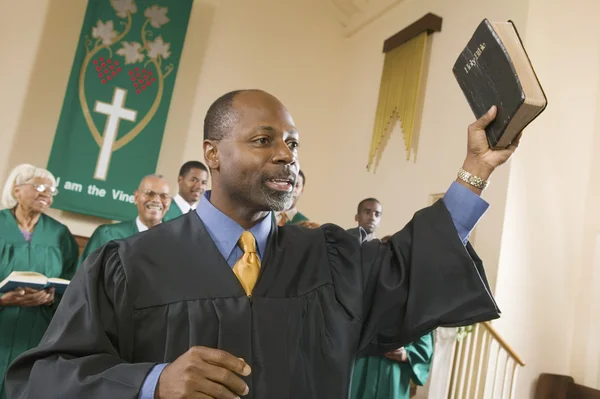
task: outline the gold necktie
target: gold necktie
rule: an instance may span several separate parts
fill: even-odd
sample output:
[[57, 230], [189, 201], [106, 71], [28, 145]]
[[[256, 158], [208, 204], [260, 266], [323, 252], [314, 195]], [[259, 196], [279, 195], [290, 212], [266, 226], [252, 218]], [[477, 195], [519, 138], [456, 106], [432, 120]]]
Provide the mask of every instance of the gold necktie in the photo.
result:
[[248, 231], [244, 231], [239, 239], [238, 244], [244, 253], [240, 259], [236, 263], [233, 268], [233, 271], [239, 280], [247, 295], [250, 296], [259, 274], [260, 268], [260, 260], [257, 253], [255, 239], [252, 233]]

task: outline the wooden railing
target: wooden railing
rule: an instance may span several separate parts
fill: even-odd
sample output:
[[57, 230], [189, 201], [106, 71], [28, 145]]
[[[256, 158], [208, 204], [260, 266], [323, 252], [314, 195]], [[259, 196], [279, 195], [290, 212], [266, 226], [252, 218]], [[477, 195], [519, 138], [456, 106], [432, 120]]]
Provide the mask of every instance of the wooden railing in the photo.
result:
[[455, 343], [450, 371], [450, 378], [447, 399], [477, 399], [481, 398], [506, 399], [513, 399], [519, 368], [525, 366], [525, 363], [500, 335], [496, 331], [488, 322], [475, 325], [473, 331], [461, 340]]

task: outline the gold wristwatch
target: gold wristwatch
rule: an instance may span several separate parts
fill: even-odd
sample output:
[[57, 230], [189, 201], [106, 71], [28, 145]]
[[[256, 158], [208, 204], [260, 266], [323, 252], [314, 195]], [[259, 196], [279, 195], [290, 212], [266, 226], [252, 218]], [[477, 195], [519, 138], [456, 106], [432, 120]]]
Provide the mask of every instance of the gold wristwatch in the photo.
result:
[[489, 184], [489, 181], [483, 179], [468, 172], [461, 167], [458, 173], [458, 178], [472, 186], [482, 190], [486, 189]]

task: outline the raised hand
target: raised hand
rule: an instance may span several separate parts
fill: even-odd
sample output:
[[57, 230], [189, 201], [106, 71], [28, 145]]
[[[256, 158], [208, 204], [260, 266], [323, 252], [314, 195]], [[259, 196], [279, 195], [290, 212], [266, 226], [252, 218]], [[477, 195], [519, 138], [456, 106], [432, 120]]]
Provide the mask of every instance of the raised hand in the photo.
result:
[[518, 147], [521, 136], [520, 133], [508, 148], [497, 150], [491, 149], [487, 140], [485, 133], [485, 129], [489, 123], [493, 121], [496, 116], [497, 108], [493, 105], [488, 112], [468, 127], [468, 146], [464, 169], [486, 180], [494, 169], [509, 160]]

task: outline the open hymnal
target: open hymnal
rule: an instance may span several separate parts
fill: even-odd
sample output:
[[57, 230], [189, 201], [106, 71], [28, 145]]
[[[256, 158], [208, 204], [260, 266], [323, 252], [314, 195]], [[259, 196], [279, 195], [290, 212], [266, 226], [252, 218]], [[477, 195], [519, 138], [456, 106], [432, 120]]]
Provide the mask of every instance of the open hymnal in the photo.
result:
[[51, 288], [55, 288], [55, 292], [58, 294], [63, 294], [71, 281], [59, 278], [48, 278], [41, 273], [26, 271], [14, 271], [5, 279], [0, 284], [0, 293], [12, 291], [18, 288], [23, 288], [27, 287], [39, 290]]

